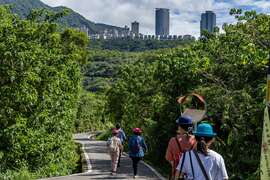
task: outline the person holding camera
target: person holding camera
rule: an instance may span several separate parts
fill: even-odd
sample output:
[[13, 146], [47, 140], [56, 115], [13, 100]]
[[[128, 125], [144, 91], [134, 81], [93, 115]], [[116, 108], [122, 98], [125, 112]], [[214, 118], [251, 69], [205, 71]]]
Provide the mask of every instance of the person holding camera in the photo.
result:
[[213, 127], [207, 123], [203, 123], [198, 125], [197, 129], [194, 133], [197, 143], [195, 149], [184, 153], [181, 157], [179, 162], [175, 176], [175, 180], [182, 180], [187, 179], [200, 180], [204, 179], [207, 180], [227, 180], [228, 177], [223, 157], [219, 154], [209, 148], [214, 141], [214, 137], [217, 135], [213, 131]]
[[177, 123], [178, 127], [176, 136], [171, 138], [168, 144], [168, 145], [165, 158], [170, 163], [172, 170], [171, 174], [170, 179], [174, 179], [175, 174], [177, 165], [178, 165], [180, 158], [184, 152], [191, 150], [196, 142], [195, 137], [191, 134], [193, 125], [192, 122], [192, 118], [189, 116], [182, 116], [177, 119]]

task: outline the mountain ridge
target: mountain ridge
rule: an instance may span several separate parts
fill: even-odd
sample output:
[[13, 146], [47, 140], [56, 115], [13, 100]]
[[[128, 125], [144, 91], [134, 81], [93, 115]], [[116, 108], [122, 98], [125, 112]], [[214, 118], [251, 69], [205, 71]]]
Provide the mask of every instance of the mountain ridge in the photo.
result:
[[103, 33], [105, 29], [112, 30], [116, 30], [120, 31], [120, 32], [124, 30], [123, 28], [111, 25], [109, 25], [101, 23], [96, 23], [89, 20], [73, 10], [64, 6], [62, 6], [52, 7], [46, 4], [39, 0], [0, 0], [0, 5], [11, 5], [11, 11], [14, 13], [19, 15], [20, 17], [25, 18], [29, 13], [32, 9], [38, 9], [43, 8], [48, 9], [55, 12], [58, 12], [64, 9], [66, 9], [70, 10], [70, 14], [60, 19], [60, 24], [64, 24], [70, 27], [81, 28], [87, 27], [90, 34]]

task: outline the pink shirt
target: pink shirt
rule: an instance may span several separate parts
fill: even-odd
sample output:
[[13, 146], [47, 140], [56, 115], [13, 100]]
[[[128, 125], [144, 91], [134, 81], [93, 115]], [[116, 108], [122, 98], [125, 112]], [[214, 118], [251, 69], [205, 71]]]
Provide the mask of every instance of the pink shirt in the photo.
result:
[[183, 152], [185, 152], [189, 150], [193, 149], [194, 145], [196, 142], [195, 137], [192, 135], [186, 136], [188, 135], [178, 135], [178, 140], [181, 148], [180, 150], [177, 144], [175, 136], [171, 138], [168, 145], [166, 153], [166, 160], [170, 162], [171, 161], [173, 161], [175, 166], [176, 167], [178, 163]]

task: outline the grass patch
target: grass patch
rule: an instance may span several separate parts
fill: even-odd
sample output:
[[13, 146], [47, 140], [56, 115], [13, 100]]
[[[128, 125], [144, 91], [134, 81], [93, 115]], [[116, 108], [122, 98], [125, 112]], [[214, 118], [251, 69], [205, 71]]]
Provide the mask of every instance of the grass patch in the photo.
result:
[[25, 168], [17, 171], [14, 170], [14, 171], [9, 170], [11, 171], [8, 171], [5, 173], [4, 174], [0, 173], [0, 180], [33, 180], [36, 178]]
[[74, 170], [73, 169], [72, 174], [81, 173], [82, 171], [82, 164], [81, 159], [82, 161], [81, 153], [81, 149], [82, 145], [80, 143], [76, 143], [76, 153], [77, 153], [79, 157], [77, 163], [76, 161], [76, 166]]

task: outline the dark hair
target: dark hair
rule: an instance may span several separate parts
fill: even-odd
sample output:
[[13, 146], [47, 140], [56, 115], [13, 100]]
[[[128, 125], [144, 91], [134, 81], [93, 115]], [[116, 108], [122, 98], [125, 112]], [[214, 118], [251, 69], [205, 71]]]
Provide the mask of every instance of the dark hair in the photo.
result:
[[120, 129], [121, 125], [120, 127], [120, 124], [116, 124], [116, 129]]
[[208, 155], [207, 148], [206, 144], [214, 138], [212, 137], [205, 137], [195, 136], [197, 143], [197, 151], [205, 155], [206, 156]]
[[192, 124], [179, 124], [179, 128], [180, 127], [186, 131], [188, 132], [192, 126]]
[[136, 135], [140, 136], [142, 134], [139, 132], [133, 132], [135, 136]]

